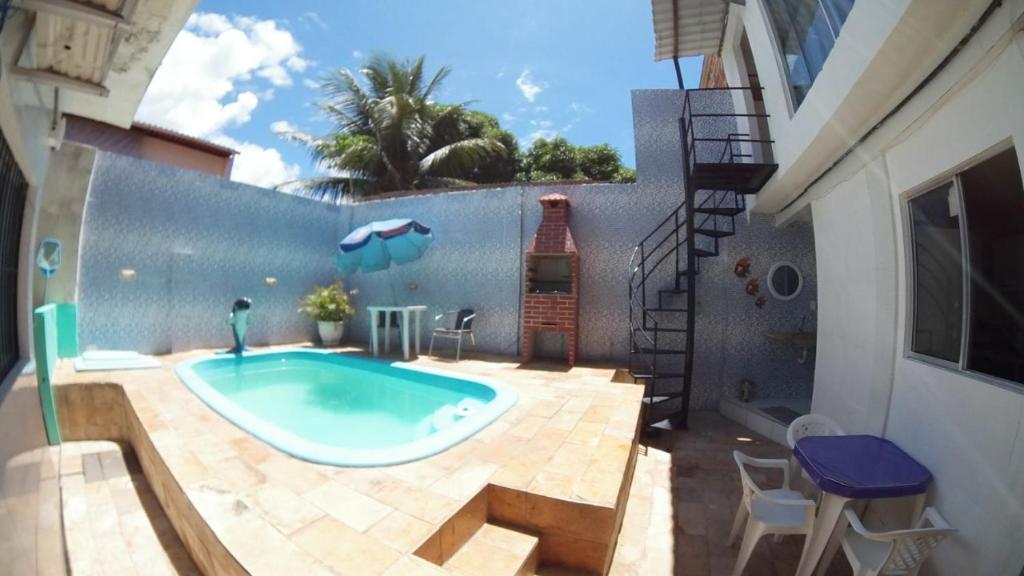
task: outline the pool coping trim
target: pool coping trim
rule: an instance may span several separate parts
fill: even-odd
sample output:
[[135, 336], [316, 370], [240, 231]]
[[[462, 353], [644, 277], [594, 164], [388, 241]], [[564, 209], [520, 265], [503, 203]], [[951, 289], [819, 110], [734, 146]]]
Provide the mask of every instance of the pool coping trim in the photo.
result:
[[175, 373], [188, 389], [210, 408], [236, 426], [272, 446], [297, 458], [319, 464], [352, 467], [375, 467], [397, 465], [434, 456], [461, 443], [495, 422], [518, 401], [518, 393], [509, 385], [492, 379], [477, 377], [468, 378], [462, 374], [400, 362], [373, 359], [315, 348], [286, 348], [267, 351], [244, 352], [243, 357], [286, 354], [292, 352], [312, 353], [338, 357], [350, 357], [359, 361], [384, 364], [391, 368], [420, 372], [487, 386], [495, 391], [495, 398], [474, 413], [449, 427], [421, 439], [394, 447], [359, 450], [331, 446], [303, 438], [250, 412], [216, 390], [195, 372], [194, 365], [228, 356], [221, 354], [209, 355], [178, 362], [174, 368]]

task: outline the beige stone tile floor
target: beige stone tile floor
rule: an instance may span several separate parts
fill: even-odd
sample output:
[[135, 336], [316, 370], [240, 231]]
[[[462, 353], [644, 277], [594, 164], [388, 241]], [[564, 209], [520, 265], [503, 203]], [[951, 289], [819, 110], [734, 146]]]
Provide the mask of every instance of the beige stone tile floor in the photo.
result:
[[[341, 468], [302, 462], [270, 447], [221, 418], [184, 387], [173, 372], [174, 362], [210, 353], [197, 351], [162, 358], [165, 367], [158, 370], [78, 373], [62, 362], [55, 377], [62, 431], [69, 440], [114, 439], [130, 441], [157, 496], [200, 568], [208, 573], [297, 574], [379, 574], [440, 573], [411, 554], [456, 511], [488, 485], [526, 495], [529, 500], [500, 503], [507, 512], [518, 506], [539, 529], [555, 534], [542, 540], [542, 554], [571, 556], [575, 550], [590, 550], [603, 557], [602, 547], [592, 545], [612, 530], [624, 491], [643, 390], [635, 385], [612, 383], [614, 367], [561, 369], [537, 364], [524, 368], [509, 358], [466, 359], [457, 364], [422, 357], [414, 362], [459, 373], [500, 379], [515, 387], [521, 398], [511, 410], [472, 438], [438, 455], [412, 463], [382, 468]], [[552, 508], [535, 506], [548, 501]]]
[[61, 503], [59, 480], [59, 448], [48, 446], [41, 416], [38, 390], [34, 373], [23, 373], [15, 378], [14, 384], [0, 399], [0, 510], [0, 573], [4, 576], [64, 576], [67, 572], [63, 531], [61, 524]]
[[[251, 560], [252, 573], [333, 573], [444, 574], [407, 553], [426, 539], [450, 513], [484, 484], [496, 481], [560, 498], [582, 500], [594, 492], [583, 472], [602, 464], [597, 449], [605, 435], [627, 439], [628, 418], [615, 407], [624, 398], [635, 400], [635, 387], [614, 387], [626, 396], [607, 395], [610, 368], [578, 368], [569, 373], [542, 366], [520, 371], [509, 359], [486, 358], [452, 364], [434, 360], [419, 360], [433, 366], [511, 380], [526, 395], [514, 410], [462, 446], [418, 463], [379, 469], [343, 469], [297, 462], [224, 422], [184, 389], [169, 370], [112, 379], [137, 382], [128, 386], [150, 434], [190, 497], [233, 552]], [[735, 448], [759, 457], [786, 457], [789, 450], [711, 412], [695, 412], [688, 431], [671, 431], [642, 443], [610, 573], [614, 575], [730, 575], [739, 546], [727, 547], [727, 538], [741, 491], [732, 452]], [[195, 566], [181, 555], [178, 538], [160, 538], [167, 524], [131, 456], [119, 465], [110, 443], [69, 443], [61, 463], [65, 492], [65, 516], [73, 518], [86, 508], [100, 518], [98, 526], [68, 524], [66, 531], [72, 567], [117, 563], [125, 568], [138, 557], [163, 558], [159, 569], [143, 573], [193, 573]], [[777, 544], [767, 537], [760, 543], [744, 574], [777, 576], [794, 573], [803, 537], [787, 537]], [[96, 556], [92, 530], [108, 535], [125, 510], [135, 517], [121, 533], [145, 532], [145, 537], [126, 538], [102, 559]], [[829, 568], [829, 576], [846, 576], [850, 570], [840, 553]], [[62, 366], [62, 382], [89, 381]], [[554, 576], [573, 573], [544, 565], [536, 573]], [[140, 506], [153, 527], [145, 529], [135, 505]], [[121, 466], [127, 469], [134, 497], [128, 492]], [[166, 549], [154, 552], [152, 533]], [[101, 493], [86, 499], [86, 489]], [[95, 457], [80, 457], [90, 449]]]
[[[739, 450], [756, 457], [787, 458], [788, 449], [712, 412], [691, 413], [688, 431], [672, 431], [644, 441], [637, 459], [636, 470], [611, 571], [614, 576], [715, 576], [732, 574], [739, 545], [727, 546], [730, 529], [741, 494], [740, 479], [731, 451]], [[790, 576], [795, 573], [803, 543], [803, 536], [787, 536], [777, 545], [771, 537], [762, 538], [744, 572], [746, 576]], [[846, 576], [850, 574], [849, 565], [839, 552], [829, 567], [828, 576]], [[755, 481], [778, 482], [782, 479], [767, 477]]]
[[146, 480], [132, 452], [112, 442], [65, 442], [60, 447], [60, 475], [64, 529], [71, 573], [77, 576], [101, 575], [196, 576], [200, 573], [174, 530]]

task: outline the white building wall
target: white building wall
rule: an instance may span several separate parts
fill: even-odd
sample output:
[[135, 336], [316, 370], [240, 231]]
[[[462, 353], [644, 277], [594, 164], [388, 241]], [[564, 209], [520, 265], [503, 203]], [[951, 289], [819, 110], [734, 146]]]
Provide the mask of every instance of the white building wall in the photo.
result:
[[[907, 448], [935, 474], [930, 500], [961, 533], [938, 551], [931, 565], [938, 574], [1018, 574], [1024, 566], [1024, 549], [1019, 544], [1024, 533], [1024, 386], [1003, 386], [904, 357], [901, 353], [896, 359], [892, 398], [885, 435]], [[955, 172], [997, 148], [1015, 143], [1019, 163], [1024, 167], [1024, 111], [1020, 104], [1024, 86], [1024, 37], [1020, 32], [990, 67], [887, 152], [893, 212], [902, 208], [905, 196]], [[907, 260], [905, 252], [906, 227], [903, 218], [896, 218], [899, 265], [897, 344], [902, 353], [907, 327]]]
[[819, 281], [819, 338], [813, 409], [836, 418], [847, 430], [881, 434], [893, 440], [929, 468], [935, 477], [928, 499], [960, 533], [937, 551], [927, 574], [1017, 575], [1024, 564], [1024, 549], [1018, 545], [1024, 530], [1024, 387], [1004, 386], [905, 357], [908, 261], [904, 244], [906, 229], [902, 215], [906, 194], [925, 188], [1013, 142], [1024, 167], [1024, 111], [1019, 104], [1024, 88], [1024, 41], [1020, 32], [979, 72], [978, 68], [963, 76], [966, 82], [944, 96], [942, 102], [889, 141], [879, 156], [853, 159], [868, 164], [825, 191], [813, 202]]
[[733, 6], [723, 48], [723, 60], [728, 78], [731, 62], [742, 61], [738, 49], [738, 37], [744, 33], [748, 36], [760, 81], [765, 90], [765, 103], [775, 144], [774, 151], [779, 169], [758, 196], [756, 210], [776, 213], [803, 191], [827, 166], [833, 162], [925, 77], [967, 32], [988, 5], [984, 0], [895, 0], [884, 2], [863, 0], [855, 4], [812, 88], [798, 110], [791, 103], [782, 57], [778, 54], [765, 0], [749, 0], [745, 6]]
[[884, 161], [878, 160], [812, 205], [818, 272], [818, 329], [817, 358], [812, 411], [833, 416], [847, 432], [883, 435], [891, 388], [893, 363], [895, 355], [896, 269], [896, 252], [891, 204], [885, 180]]
[[[1024, 22], [1024, 1], [1007, 0], [952, 62], [897, 113], [808, 190], [806, 181], [788, 190], [766, 191], [799, 200], [782, 212], [781, 221], [810, 204], [814, 221], [818, 279], [818, 339], [813, 410], [835, 418], [849, 431], [879, 434], [891, 439], [928, 467], [934, 476], [928, 499], [960, 532], [939, 548], [923, 574], [1016, 576], [1024, 566], [1024, 418], [1024, 386], [1001, 384], [906, 357], [907, 273], [903, 208], [907, 194], [923, 189], [1013, 143], [1024, 167]], [[734, 7], [723, 51], [727, 75], [742, 78], [735, 42], [746, 29], [765, 92], [772, 123], [783, 173], [789, 162], [817, 145], [800, 116], [823, 115], [819, 121], [843, 127], [843, 119], [819, 106], [827, 94], [864, 89], [836, 76], [838, 67], [853, 76], [861, 69], [844, 60], [851, 43], [842, 40], [859, 36], [861, 14], [879, 9], [880, 3], [858, 2], [832, 56], [797, 116], [790, 117], [777, 91], [786, 89], [758, 0], [750, 0], [745, 7]], [[916, 62], [918, 81], [958, 42], [986, 2], [963, 2], [957, 27], [930, 42], [939, 48], [931, 59]], [[860, 59], [876, 59], [878, 43], [862, 42]], [[853, 146], [871, 124], [846, 134], [846, 148]], [[818, 173], [826, 171], [834, 159], [820, 153], [814, 166]], [[760, 203], [759, 209], [781, 210], [782, 202]], [[879, 118], [889, 112], [891, 105], [874, 111]], [[892, 525], [892, 514], [876, 520]], [[912, 24], [905, 13], [901, 26]]]

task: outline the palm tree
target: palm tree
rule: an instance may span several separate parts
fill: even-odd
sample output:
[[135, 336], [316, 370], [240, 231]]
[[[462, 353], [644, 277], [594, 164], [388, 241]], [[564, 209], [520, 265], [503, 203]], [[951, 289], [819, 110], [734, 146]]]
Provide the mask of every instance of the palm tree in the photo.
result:
[[457, 129], [460, 119], [468, 115], [467, 103], [444, 105], [434, 103], [434, 96], [451, 70], [442, 66], [429, 80], [424, 74], [424, 57], [401, 61], [382, 55], [375, 55], [359, 72], [362, 79], [348, 69], [335, 70], [325, 77], [321, 87], [326, 98], [319, 106], [335, 125], [335, 130], [323, 138], [294, 132], [283, 136], [307, 145], [313, 158], [331, 175], [281, 184], [278, 188], [321, 199], [337, 201], [345, 195], [364, 195], [392, 191], [471, 183], [464, 179], [476, 166], [506, 157], [510, 152], [500, 141], [488, 135], [467, 137]]

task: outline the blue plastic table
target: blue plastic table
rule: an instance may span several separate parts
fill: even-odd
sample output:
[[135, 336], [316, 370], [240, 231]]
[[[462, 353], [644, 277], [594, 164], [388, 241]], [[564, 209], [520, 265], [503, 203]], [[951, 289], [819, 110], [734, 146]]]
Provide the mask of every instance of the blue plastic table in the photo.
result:
[[845, 516], [842, 512], [849, 501], [915, 496], [914, 520], [920, 515], [924, 506], [924, 498], [931, 476], [930, 471], [889, 440], [869, 435], [847, 435], [843, 436], [811, 436], [799, 440], [794, 447], [794, 456], [813, 481], [822, 489], [823, 498], [817, 514], [812, 534], [808, 536], [797, 572], [797, 576], [809, 576], [822, 559], [819, 573], [823, 573], [837, 549], [846, 526]]

